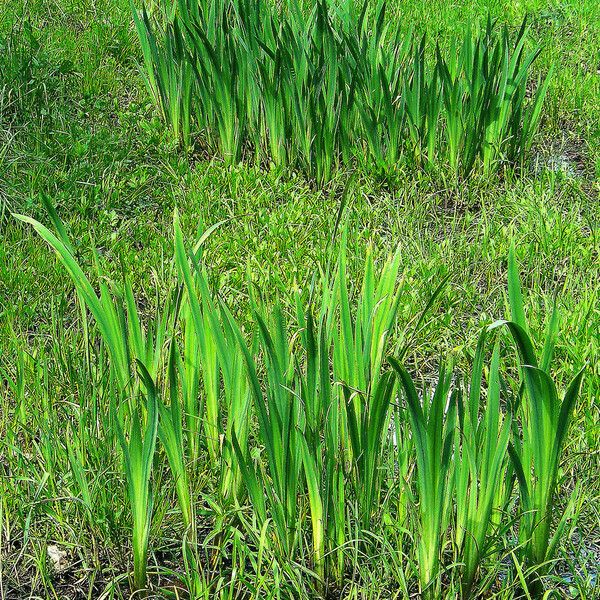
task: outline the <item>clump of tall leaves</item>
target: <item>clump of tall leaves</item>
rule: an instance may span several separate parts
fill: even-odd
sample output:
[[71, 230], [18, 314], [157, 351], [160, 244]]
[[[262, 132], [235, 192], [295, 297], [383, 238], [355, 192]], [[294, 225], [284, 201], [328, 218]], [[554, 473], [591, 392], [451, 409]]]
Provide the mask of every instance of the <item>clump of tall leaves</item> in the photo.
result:
[[439, 381], [430, 399], [428, 392], [424, 391], [421, 399], [411, 378], [405, 368], [392, 358], [389, 359], [398, 376], [407, 400], [409, 421], [416, 451], [417, 471], [417, 485], [419, 501], [419, 536], [417, 558], [420, 584], [423, 596], [427, 598], [439, 597], [439, 582], [440, 560], [443, 535], [448, 526], [448, 500], [451, 496], [451, 482], [452, 444], [456, 422], [456, 401], [457, 389], [451, 390], [452, 372], [441, 368], [439, 374]]
[[467, 599], [472, 594], [477, 574], [483, 560], [490, 550], [489, 546], [496, 540], [490, 533], [493, 527], [497, 526], [512, 491], [512, 482], [508, 472], [508, 459], [507, 450], [512, 421], [510, 412], [502, 414], [501, 400], [500, 345], [496, 342], [487, 374], [488, 378], [487, 391], [484, 387], [485, 354], [488, 331], [484, 330], [480, 336], [471, 369], [468, 393], [457, 395], [459, 431], [461, 435], [456, 436], [454, 449], [456, 514], [454, 538], [459, 559], [463, 564], [460, 575], [460, 584], [463, 596]]
[[176, 0], [149, 14], [145, 7], [133, 14], [142, 49], [145, 75], [151, 94], [176, 137], [187, 144], [195, 131], [212, 152], [220, 154], [227, 164], [246, 158], [300, 170], [320, 184], [332, 178], [337, 169], [358, 167], [386, 172], [403, 164], [415, 167], [449, 170], [452, 174], [466, 176], [476, 169], [488, 173], [504, 164], [522, 161], [531, 145], [538, 126], [549, 77], [540, 81], [531, 99], [527, 94], [532, 82], [531, 67], [541, 49], [526, 50], [527, 30], [525, 21], [514, 38], [505, 27], [499, 32], [489, 18], [483, 32], [474, 37], [470, 31], [443, 52], [438, 46], [430, 56], [426, 39], [402, 31], [399, 21], [388, 21], [383, 0], [370, 10], [366, 1], [358, 11], [351, 0], [340, 5], [329, 0], [320, 0], [305, 12], [295, 0], [287, 0], [279, 6], [265, 0], [250, 3], [243, 0]]
[[519, 485], [522, 513], [519, 525], [519, 540], [522, 545], [524, 561], [529, 570], [528, 585], [534, 593], [539, 593], [543, 587], [539, 577], [547, 571], [567, 522], [572, 513], [571, 504], [558, 520], [554, 534], [551, 529], [556, 517], [554, 508], [556, 491], [560, 475], [560, 459], [574, 407], [581, 385], [584, 369], [574, 375], [561, 400], [550, 370], [559, 330], [559, 315], [555, 305], [547, 327], [541, 355], [538, 359], [526, 319], [517, 266], [513, 250], [509, 257], [508, 287], [511, 313], [511, 321], [497, 323], [493, 327], [504, 325], [509, 329], [521, 359], [521, 388], [517, 409], [521, 419], [521, 431], [514, 434], [508, 447]]
[[[399, 322], [399, 308], [412, 283], [403, 279], [399, 251], [380, 265], [368, 251], [362, 280], [354, 287], [346, 266], [346, 232], [336, 257], [307, 290], [291, 293], [290, 303], [273, 305], [261, 300], [260, 288], [250, 290], [251, 324], [244, 326], [211, 288], [202, 247], [211, 227], [192, 248], [187, 245], [176, 213], [174, 221], [173, 288], [147, 319], [140, 314], [131, 284], [109, 282], [93, 255], [99, 284], [95, 287], [75, 258], [75, 249], [51, 203], [45, 200], [56, 233], [31, 218], [20, 216], [50, 245], [74, 282], [86, 341], [93, 326], [100, 333], [102, 351], [94, 357], [108, 399], [102, 443], [122, 452], [125, 487], [130, 506], [135, 590], [145, 590], [156, 494], [165, 506], [171, 491], [179, 509], [171, 511], [180, 521], [186, 582], [200, 598], [218, 586], [200, 560], [202, 536], [212, 540], [225, 536], [255, 571], [248, 580], [265, 586], [267, 556], [281, 579], [297, 577], [296, 564], [310, 583], [304, 587], [323, 596], [329, 583], [342, 586], [349, 569], [359, 569], [360, 561], [400, 556], [394, 584], [409, 594], [418, 587], [424, 598], [447, 596], [477, 597], [487, 591], [499, 568], [498, 549], [511, 543], [506, 533], [513, 527], [514, 481], [518, 481], [518, 543], [509, 549], [518, 566], [521, 587], [531, 595], [541, 595], [543, 575], [565, 530], [570, 511], [556, 519], [555, 496], [560, 480], [560, 460], [583, 372], [576, 373], [561, 400], [549, 371], [558, 333], [558, 312], [552, 312], [539, 361], [525, 315], [515, 257], [509, 256], [509, 300], [512, 320], [496, 322], [482, 332], [466, 377], [442, 362], [435, 386], [419, 386], [404, 363], [415, 336], [445, 282], [436, 289], [408, 334]], [[67, 442], [68, 461], [89, 522], [93, 522], [94, 502], [83, 463], [86, 443]], [[25, 421], [25, 359], [20, 359], [11, 387], [17, 399], [15, 421]], [[498, 332], [508, 328], [519, 354], [519, 377], [513, 382]], [[215, 513], [198, 527], [197, 514], [207, 515], [207, 504]], [[50, 404], [47, 419], [56, 425]], [[400, 539], [402, 548], [389, 549]]]
[[126, 438], [125, 432], [118, 416], [115, 419], [116, 429], [123, 456], [128, 496], [133, 520], [132, 537], [134, 567], [133, 586], [135, 590], [142, 590], [146, 587], [147, 579], [147, 564], [148, 546], [154, 499], [150, 481], [158, 430], [158, 416], [156, 392], [148, 373], [141, 364], [142, 377], [147, 389], [147, 412], [145, 425], [140, 424], [141, 416], [139, 411], [135, 410], [132, 415], [129, 439]]

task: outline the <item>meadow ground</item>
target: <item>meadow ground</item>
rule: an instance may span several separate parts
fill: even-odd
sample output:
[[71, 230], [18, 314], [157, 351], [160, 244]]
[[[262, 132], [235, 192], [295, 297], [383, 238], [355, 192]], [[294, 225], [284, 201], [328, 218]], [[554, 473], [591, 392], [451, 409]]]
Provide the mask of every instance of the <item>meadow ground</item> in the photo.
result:
[[[600, 5], [593, 0], [393, 1], [387, 16], [440, 42], [441, 46], [490, 15], [515, 30], [528, 13], [532, 38], [543, 47], [533, 73], [545, 73], [554, 65], [539, 132], [524, 171], [478, 176], [451, 185], [425, 173], [406, 170], [385, 181], [357, 173], [340, 172], [322, 190], [291, 170], [265, 169], [246, 163], [226, 168], [218, 157], [181, 151], [157, 115], [140, 74], [141, 53], [127, 0], [26, 0], [1, 3], [0, 21], [0, 598], [128, 597], [127, 575], [131, 569], [130, 520], [118, 446], [105, 447], [98, 438], [87, 459], [86, 476], [94, 501], [93, 515], [80, 508], [67, 442], [80, 407], [98, 386], [85, 379], [85, 340], [71, 278], [33, 228], [11, 216], [16, 212], [50, 223], [41, 196], [50, 198], [67, 230], [84, 271], [95, 281], [94, 246], [107, 279], [129, 278], [143, 319], [153, 314], [173, 282], [173, 210], [177, 207], [184, 236], [191, 246], [197, 231], [220, 222], [203, 247], [210, 283], [243, 324], [250, 323], [249, 281], [257, 286], [264, 301], [294, 307], [293, 291], [308, 286], [314, 273], [325, 267], [340, 236], [332, 239], [342, 201], [348, 235], [348, 269], [350, 284], [360, 284], [368, 246], [378, 264], [398, 247], [403, 285], [397, 320], [407, 333], [441, 280], [450, 279], [412, 339], [405, 361], [416, 378], [433, 379], [441, 356], [461, 367], [470, 364], [481, 328], [507, 315], [506, 279], [509, 248], [515, 246], [531, 332], [542, 332], [556, 298], [561, 317], [553, 374], [563, 390], [576, 368], [587, 366], [562, 459], [558, 503], [560, 512], [575, 490], [576, 515], [560, 542], [549, 585], [568, 597], [594, 598], [600, 552], [598, 423], [600, 415], [598, 220], [600, 189]], [[156, 494], [149, 569], [157, 595], [176, 594], [181, 545], [172, 490], [167, 486]], [[232, 534], [218, 594], [294, 597], [302, 587], [302, 568], [267, 572], [253, 580], [249, 572], [234, 580], [238, 538]], [[403, 597], [393, 559], [362, 560], [354, 561], [355, 575], [330, 593], [349, 598]], [[195, 480], [202, 523], [213, 523], [217, 511], [211, 497], [211, 474], [207, 471]], [[488, 581], [486, 595], [509, 598], [520, 594], [517, 582]], [[59, 568], [53, 563], [51, 545], [66, 553]], [[205, 597], [219, 597], [212, 587]]]

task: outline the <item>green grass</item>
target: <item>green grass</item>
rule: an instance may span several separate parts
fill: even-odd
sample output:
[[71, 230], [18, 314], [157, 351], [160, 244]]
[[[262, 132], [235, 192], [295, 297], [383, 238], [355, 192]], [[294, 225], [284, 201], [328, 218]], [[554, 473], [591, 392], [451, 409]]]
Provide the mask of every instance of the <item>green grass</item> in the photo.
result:
[[[311, 597], [324, 590], [317, 577], [325, 573], [333, 598], [403, 598], [426, 585], [451, 597], [471, 593], [511, 599], [526, 585], [536, 594], [539, 584], [571, 597], [591, 598], [597, 593], [598, 489], [598, 255], [599, 103], [597, 4], [593, 2], [394, 2], [387, 11], [405, 33], [424, 34], [444, 52], [490, 14], [514, 36], [527, 12], [531, 28], [527, 42], [542, 47], [531, 72], [534, 82], [554, 67], [529, 165], [518, 177], [475, 174], [465, 183], [443, 185], [433, 173], [406, 168], [381, 179], [359, 168], [352, 181], [340, 170], [322, 190], [280, 166], [225, 165], [218, 156], [180, 151], [154, 107], [141, 72], [142, 54], [127, 1], [86, 3], [58, 0], [8, 4], [0, 23], [0, 597], [73, 597], [76, 586], [88, 597], [129, 598], [134, 569], [140, 586], [145, 512], [133, 520], [126, 467], [116, 425], [121, 422], [130, 457], [137, 414], [144, 431], [151, 385], [137, 378], [134, 357], [108, 342], [93, 311], [84, 312], [70, 277], [32, 228], [11, 217], [11, 211], [32, 216], [57, 232], [43, 199], [53, 202], [92, 294], [106, 289], [100, 310], [115, 318], [114, 329], [123, 337], [119, 305], [131, 326], [125, 330], [157, 390], [158, 437], [149, 488], [137, 488], [153, 495], [146, 574], [157, 596], [172, 596], [179, 581], [198, 597]], [[379, 277], [389, 254], [397, 250], [397, 323], [387, 342], [419, 389], [435, 390], [441, 361], [454, 371], [451, 388], [462, 391], [453, 435], [446, 421], [431, 430], [431, 441], [445, 434], [456, 457], [438, 494], [443, 506], [441, 520], [428, 524], [419, 499], [425, 472], [416, 459], [418, 409], [412, 418], [397, 382], [381, 442], [366, 403], [378, 387], [363, 334], [377, 325], [365, 318], [341, 330], [330, 365], [340, 374], [326, 382], [321, 334], [334, 331], [340, 313], [326, 322], [322, 282], [334, 281], [344, 230], [348, 313], [367, 316], [372, 309], [368, 271]], [[526, 320], [538, 365], [555, 302], [561, 315], [550, 372], [561, 400], [578, 368], [587, 365], [556, 470], [550, 432], [556, 421], [540, 422], [527, 416], [535, 406], [527, 392], [517, 404], [520, 377], [537, 377], [522, 364], [508, 329], [490, 331], [483, 349], [478, 344], [481, 331], [499, 318], [521, 319], [510, 312], [507, 285], [511, 245], [520, 274]], [[247, 367], [235, 325], [239, 328], [256, 370], [264, 402], [294, 405], [293, 449], [273, 423], [257, 422], [257, 389], [235, 385]], [[337, 402], [339, 427], [357, 430], [341, 454], [332, 451], [333, 425], [320, 402]], [[281, 475], [300, 474], [281, 514], [271, 481]], [[268, 429], [295, 465], [291, 472], [270, 459], [263, 438]], [[67, 552], [67, 570], [56, 573], [46, 550], [52, 544]], [[514, 464], [547, 470], [544, 480], [520, 481]], [[542, 373], [530, 384], [546, 391], [538, 397], [559, 406], [551, 385]], [[512, 462], [503, 449], [508, 420], [507, 398], [516, 401], [510, 435]], [[419, 571], [418, 552], [433, 547], [433, 567]], [[446, 276], [449, 281], [420, 320], [430, 298]], [[271, 344], [288, 369], [268, 361]], [[122, 403], [117, 391], [120, 381], [133, 386]], [[535, 527], [539, 506], [553, 516]], [[196, 250], [199, 232], [218, 225]], [[266, 323], [271, 340], [259, 332], [257, 315]], [[201, 277], [191, 260], [196, 254], [206, 270]], [[357, 482], [374, 481], [372, 498]], [[541, 440], [533, 453], [522, 452], [533, 438]], [[490, 510], [490, 518], [472, 526], [473, 518]], [[503, 463], [486, 471], [497, 451]], [[181, 235], [172, 222], [177, 205]], [[493, 419], [498, 401], [505, 417]], [[555, 545], [543, 543], [561, 529]], [[200, 299], [198, 316], [189, 298]], [[245, 461], [237, 461], [234, 438]], [[344, 356], [362, 362], [350, 368]], [[493, 499], [486, 492], [498, 480]], [[276, 327], [281, 312], [287, 327]]]

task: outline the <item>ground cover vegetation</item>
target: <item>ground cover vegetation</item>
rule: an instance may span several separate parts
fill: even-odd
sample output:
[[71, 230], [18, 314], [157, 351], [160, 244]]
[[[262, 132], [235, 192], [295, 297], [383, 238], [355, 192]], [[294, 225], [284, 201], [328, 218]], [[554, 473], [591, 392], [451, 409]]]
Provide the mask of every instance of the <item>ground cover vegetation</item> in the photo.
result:
[[455, 598], [596, 597], [599, 543], [598, 428], [598, 139], [600, 16], [595, 2], [396, 2], [366, 5], [226, 1], [160, 3], [33, 1], [2, 6], [0, 34], [0, 596], [8, 598]]

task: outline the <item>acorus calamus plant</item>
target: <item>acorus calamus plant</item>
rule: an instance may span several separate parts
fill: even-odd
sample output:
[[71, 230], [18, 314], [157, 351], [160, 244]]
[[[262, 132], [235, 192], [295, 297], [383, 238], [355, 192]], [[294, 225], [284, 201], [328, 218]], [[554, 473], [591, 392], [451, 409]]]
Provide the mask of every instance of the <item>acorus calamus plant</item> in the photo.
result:
[[579, 393], [584, 372], [584, 367], [574, 375], [561, 400], [550, 370], [559, 330], [559, 313], [555, 304], [546, 329], [541, 355], [538, 360], [526, 318], [514, 248], [509, 253], [508, 286], [511, 320], [495, 323], [492, 328], [505, 327], [509, 330], [521, 360], [521, 391], [517, 408], [521, 427], [512, 437], [509, 446], [510, 457], [515, 470], [519, 486], [521, 505], [521, 515], [519, 525], [519, 539], [525, 564], [529, 568], [527, 585], [534, 594], [541, 595], [543, 586], [540, 578], [548, 569], [572, 511], [571, 503], [557, 521], [554, 533], [550, 531], [556, 518], [554, 507], [556, 490], [560, 476], [560, 459], [574, 407]]
[[132, 11], [142, 50], [143, 71], [151, 95], [175, 137], [189, 145], [193, 134], [211, 153], [220, 155], [228, 165], [244, 159], [299, 170], [320, 185], [333, 178], [338, 170], [356, 167], [383, 174], [403, 166], [465, 177], [477, 170], [487, 175], [507, 164], [519, 164], [524, 161], [536, 135], [550, 74], [533, 83], [532, 66], [540, 52], [539, 46], [529, 49], [526, 20], [514, 37], [505, 26], [500, 30], [489, 18], [477, 36], [468, 31], [443, 51], [438, 45], [431, 53], [425, 37], [403, 32], [400, 22], [387, 20], [385, 1], [371, 8], [366, 0], [358, 10], [352, 1], [319, 0], [306, 10], [295, 0], [275, 4], [265, 0], [176, 0], [151, 13], [144, 7]]
[[[550, 368], [559, 329], [558, 310], [551, 315], [539, 360], [525, 314], [514, 251], [509, 256], [508, 295], [512, 319], [494, 323], [481, 333], [466, 378], [442, 360], [435, 386], [419, 386], [405, 359], [444, 282], [409, 326], [399, 321], [400, 307], [415, 283], [404, 279], [398, 251], [381, 264], [367, 251], [362, 282], [353, 285], [347, 271], [346, 232], [332, 267], [317, 275], [307, 291], [295, 290], [287, 303], [267, 303], [256, 288], [249, 295], [250, 320], [244, 324], [210, 286], [202, 244], [214, 229], [208, 229], [192, 248], [187, 245], [176, 213], [174, 219], [173, 287], [148, 318], [141, 315], [130, 282], [109, 282], [93, 256], [99, 286], [94, 286], [74, 256], [74, 248], [55, 211], [49, 210], [56, 234], [30, 217], [23, 217], [53, 249], [74, 283], [87, 341], [101, 339], [98, 352], [91, 347], [88, 368], [100, 374], [109, 402], [101, 419], [103, 442], [123, 456], [121, 478], [130, 513], [133, 566], [132, 588], [141, 592], [149, 587], [147, 565], [152, 546], [151, 527], [159, 517], [157, 493], [170, 494], [178, 507], [170, 512], [180, 525], [185, 583], [198, 597], [209, 597], [223, 582], [212, 573], [225, 565], [213, 549], [210, 566], [203, 557], [206, 543], [235, 548], [254, 571], [261, 587], [270, 568], [282, 579], [295, 576], [289, 565], [302, 565], [304, 594], [326, 595], [329, 586], [342, 586], [349, 568], [359, 568], [359, 559], [395, 560], [395, 582], [406, 595], [417, 589], [429, 599], [453, 593], [472, 598], [489, 588], [488, 577], [498, 575], [498, 549], [511, 542], [507, 533], [517, 518], [519, 540], [509, 548], [517, 569], [515, 580], [531, 597], [543, 595], [543, 577], [564, 534], [571, 510], [558, 517], [555, 505], [565, 438], [584, 372], [577, 372], [560, 401]], [[90, 487], [84, 462], [95, 440], [80, 422], [81, 432], [72, 431], [63, 451], [86, 517], [91, 524], [97, 490]], [[25, 375], [35, 358], [22, 356], [10, 386], [17, 399], [14, 422], [24, 422]], [[517, 382], [505, 365], [511, 358], [498, 334], [507, 329], [519, 356]], [[54, 470], [48, 430], [41, 434], [45, 456]], [[45, 406], [51, 424], [53, 406]]]

